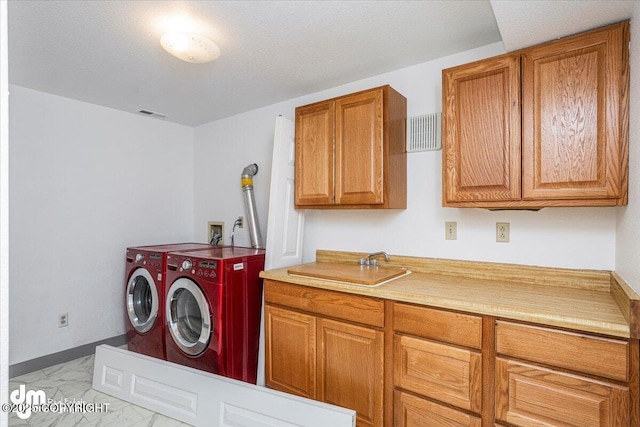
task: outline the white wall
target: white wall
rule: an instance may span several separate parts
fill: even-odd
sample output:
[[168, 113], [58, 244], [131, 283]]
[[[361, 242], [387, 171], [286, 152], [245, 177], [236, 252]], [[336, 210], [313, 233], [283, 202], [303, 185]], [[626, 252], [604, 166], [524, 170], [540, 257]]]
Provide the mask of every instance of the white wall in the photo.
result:
[[[10, 217], [10, 308], [11, 332], [10, 364], [17, 363], [124, 333], [124, 259], [126, 246], [193, 240], [193, 130], [187, 127], [18, 87], [11, 85]], [[60, 313], [69, 313], [69, 327], [58, 328], [57, 320]]]
[[630, 118], [629, 141], [629, 199], [628, 206], [618, 208], [616, 259], [615, 270], [640, 294], [640, 232], [640, 123], [638, 119], [640, 115], [640, 2], [635, 2], [631, 23], [631, 30], [630, 65], [631, 69], [630, 84]]
[[[504, 211], [494, 212], [478, 209], [441, 208], [441, 151], [408, 154], [408, 206], [406, 210], [385, 211], [373, 210], [308, 211], [306, 215], [304, 261], [313, 261], [317, 248], [368, 252], [382, 250], [395, 254], [516, 263], [574, 268], [613, 269], [615, 264], [616, 208], [547, 208], [537, 212], [521, 211]], [[227, 224], [243, 212], [240, 188], [237, 179], [245, 163], [257, 162], [265, 175], [256, 176], [257, 203], [263, 235], [266, 231], [267, 199], [274, 121], [277, 114], [293, 119], [296, 106], [388, 83], [406, 97], [409, 116], [441, 111], [441, 69], [502, 53], [502, 43], [487, 46], [262, 108], [201, 126], [195, 130], [195, 237], [203, 242], [206, 238], [206, 221], [220, 219]], [[495, 222], [511, 222], [511, 243], [495, 243]], [[458, 221], [458, 241], [444, 240], [444, 221]], [[215, 168], [215, 158], [225, 159], [223, 164]]]
[[[9, 265], [8, 248], [8, 205], [9, 201], [8, 172], [8, 156], [9, 150], [8, 127], [8, 80], [7, 5], [7, 1], [0, 1], [0, 403], [9, 402], [8, 379], [9, 353], [9, 317], [8, 313], [9, 303], [9, 282], [8, 269]], [[8, 414], [3, 410], [0, 414], [0, 427], [8, 426]]]
[[[209, 221], [223, 221], [225, 227], [224, 244], [229, 244], [234, 221], [240, 216], [246, 217], [240, 179], [243, 168], [255, 162], [258, 166], [258, 172], [254, 178], [254, 192], [262, 236], [265, 242], [272, 153], [275, 119], [279, 108], [269, 107], [255, 113], [249, 112], [203, 125], [194, 129], [194, 189], [195, 195], [194, 234], [196, 241], [207, 242], [207, 225]], [[235, 229], [235, 244], [241, 246], [251, 246], [247, 227]]]

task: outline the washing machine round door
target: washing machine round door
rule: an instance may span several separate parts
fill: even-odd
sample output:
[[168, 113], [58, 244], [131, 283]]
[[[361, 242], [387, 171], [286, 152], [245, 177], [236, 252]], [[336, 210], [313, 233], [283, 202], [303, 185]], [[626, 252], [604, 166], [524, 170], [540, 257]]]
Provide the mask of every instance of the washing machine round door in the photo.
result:
[[126, 301], [128, 316], [131, 323], [138, 333], [147, 333], [153, 326], [158, 316], [159, 305], [158, 296], [158, 291], [155, 283], [149, 272], [144, 268], [138, 268], [132, 274], [128, 282], [126, 292]]
[[167, 326], [174, 341], [182, 351], [191, 356], [196, 356], [202, 353], [208, 346], [212, 330], [210, 309], [203, 292], [197, 284], [188, 278], [180, 278], [172, 284], [167, 294], [166, 308]]

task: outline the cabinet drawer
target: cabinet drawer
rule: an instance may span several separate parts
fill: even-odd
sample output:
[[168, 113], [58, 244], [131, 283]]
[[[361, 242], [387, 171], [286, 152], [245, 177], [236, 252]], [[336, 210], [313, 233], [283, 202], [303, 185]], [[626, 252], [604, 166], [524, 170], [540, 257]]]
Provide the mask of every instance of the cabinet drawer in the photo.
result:
[[394, 381], [396, 386], [471, 411], [480, 412], [482, 403], [482, 366], [480, 353], [430, 341], [399, 335], [395, 335], [394, 340]]
[[460, 345], [480, 349], [482, 341], [482, 317], [464, 314], [405, 304], [395, 303], [393, 307], [393, 330]]
[[620, 340], [600, 338], [576, 333], [518, 324], [507, 322], [498, 321], [496, 327], [497, 353], [510, 356], [592, 374], [623, 381], [628, 381], [628, 364], [629, 342]]
[[281, 305], [292, 308], [336, 318], [379, 327], [384, 327], [384, 301], [379, 299], [297, 285], [293, 285], [265, 279], [264, 286], [264, 293], [265, 303]]
[[394, 393], [394, 427], [401, 427], [481, 427], [481, 422], [480, 418], [446, 407], [437, 404], [396, 390]]
[[496, 419], [521, 427], [538, 427], [542, 425], [592, 427], [629, 427], [629, 389], [604, 382], [498, 358], [496, 365]]

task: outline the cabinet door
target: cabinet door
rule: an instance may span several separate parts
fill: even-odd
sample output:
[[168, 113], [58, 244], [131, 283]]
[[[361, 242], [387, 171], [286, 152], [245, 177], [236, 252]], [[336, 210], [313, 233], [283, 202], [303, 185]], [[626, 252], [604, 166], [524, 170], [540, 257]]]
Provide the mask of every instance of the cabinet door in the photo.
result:
[[496, 201], [519, 200], [521, 193], [520, 183], [521, 171], [520, 96], [520, 59], [518, 55], [504, 55], [442, 71], [443, 73], [443, 205], [447, 206], [449, 202], [474, 201]]
[[357, 414], [357, 427], [368, 426], [383, 426], [383, 332], [372, 329], [335, 321], [319, 318], [318, 323], [318, 391], [317, 396], [318, 400], [355, 410]]
[[623, 58], [624, 24], [605, 29], [563, 39], [526, 50], [523, 56], [523, 199], [579, 199], [616, 198], [621, 196], [622, 167], [620, 162], [623, 157], [621, 144], [623, 140], [621, 90], [625, 76]]
[[496, 364], [496, 418], [512, 425], [524, 427], [556, 426], [579, 427], [629, 427], [630, 399], [628, 388], [561, 372], [537, 367], [499, 358]]
[[265, 309], [265, 333], [266, 385], [271, 388], [309, 398], [315, 398], [316, 380], [316, 317], [278, 308], [267, 305]]
[[410, 395], [397, 391], [394, 392], [394, 427], [481, 427], [481, 419], [477, 417]]
[[380, 204], [384, 203], [383, 192], [383, 157], [384, 153], [383, 128], [384, 121], [383, 110], [383, 89], [376, 89], [336, 99], [336, 204]]
[[297, 108], [296, 111], [295, 138], [295, 206], [302, 206], [325, 205], [334, 203], [334, 138], [335, 116], [335, 105], [334, 101], [330, 101]]

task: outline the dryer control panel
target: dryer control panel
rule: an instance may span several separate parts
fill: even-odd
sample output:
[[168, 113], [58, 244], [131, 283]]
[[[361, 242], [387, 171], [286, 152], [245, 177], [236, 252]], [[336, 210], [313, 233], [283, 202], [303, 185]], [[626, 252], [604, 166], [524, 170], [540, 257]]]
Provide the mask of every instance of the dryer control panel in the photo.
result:
[[163, 265], [162, 258], [162, 254], [158, 253], [145, 251], [143, 250], [127, 249], [126, 259], [128, 263], [133, 263], [137, 265], [143, 265], [148, 267], [157, 268], [161, 269]]

